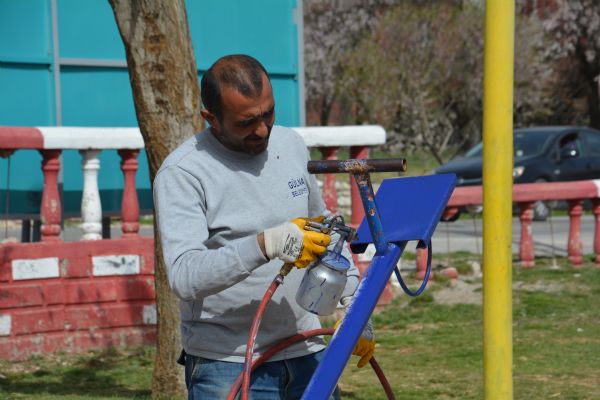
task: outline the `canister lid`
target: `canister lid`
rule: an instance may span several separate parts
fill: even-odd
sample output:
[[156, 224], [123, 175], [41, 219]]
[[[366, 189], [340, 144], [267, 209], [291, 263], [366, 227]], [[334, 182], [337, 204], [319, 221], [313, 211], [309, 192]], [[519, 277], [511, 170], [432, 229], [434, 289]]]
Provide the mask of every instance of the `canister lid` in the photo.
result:
[[331, 251], [327, 251], [323, 257], [321, 258], [320, 262], [326, 266], [332, 269], [340, 271], [347, 271], [350, 267], [350, 263], [348, 259], [342, 255], [335, 253]]

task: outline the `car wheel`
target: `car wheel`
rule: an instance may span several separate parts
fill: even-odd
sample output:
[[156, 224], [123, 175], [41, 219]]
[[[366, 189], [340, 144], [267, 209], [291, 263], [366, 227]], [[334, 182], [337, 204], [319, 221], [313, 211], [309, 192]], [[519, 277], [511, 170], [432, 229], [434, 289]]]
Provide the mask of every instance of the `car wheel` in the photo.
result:
[[[550, 202], [536, 201], [533, 206], [533, 221], [545, 221], [549, 216], [551, 211], [550, 207], [556, 202]], [[548, 181], [542, 178], [541, 178], [534, 181], [534, 183], [544, 183]]]
[[550, 213], [550, 210], [548, 206], [542, 201], [538, 201], [534, 203], [533, 208], [533, 220], [536, 221], [545, 221], [548, 217]]

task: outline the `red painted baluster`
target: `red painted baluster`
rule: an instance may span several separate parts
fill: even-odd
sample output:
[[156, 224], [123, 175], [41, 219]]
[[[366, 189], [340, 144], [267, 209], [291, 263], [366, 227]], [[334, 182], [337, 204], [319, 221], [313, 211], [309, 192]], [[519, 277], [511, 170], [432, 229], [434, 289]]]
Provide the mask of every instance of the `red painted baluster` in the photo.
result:
[[124, 186], [121, 210], [122, 226], [122, 237], [127, 237], [138, 236], [139, 228], [139, 206], [136, 188], [135, 179], [136, 172], [138, 168], [138, 164], [137, 157], [140, 151], [136, 149], [134, 150], [118, 150], [121, 160], [121, 166], [124, 176]]
[[[364, 209], [358, 187], [352, 176], [350, 177], [351, 191], [351, 221], [352, 225], [357, 226], [359, 225], [364, 217]], [[349, 157], [352, 159], [367, 159], [369, 156], [369, 146], [354, 146], [350, 148], [350, 152]]]
[[580, 267], [583, 261], [582, 253], [583, 251], [583, 247], [580, 235], [581, 216], [583, 211], [582, 200], [571, 200], [569, 203], [570, 226], [568, 244], [568, 257], [575, 268]]
[[[416, 267], [417, 271], [416, 274], [416, 279], [423, 280], [425, 276], [428, 258], [428, 248], [417, 248], [416, 253]], [[429, 280], [433, 279], [433, 271], [430, 271]]]
[[534, 202], [524, 202], [518, 203], [519, 209], [519, 217], [521, 224], [520, 251], [521, 266], [528, 268], [533, 267], [535, 264], [534, 245], [531, 224], [533, 220], [533, 208]]
[[596, 268], [600, 268], [600, 199], [593, 199], [593, 212], [595, 219], [595, 223], [594, 246], [594, 251], [596, 255], [595, 260]]
[[60, 241], [59, 237], [61, 230], [61, 225], [60, 227], [62, 208], [58, 190], [57, 177], [60, 166], [60, 158], [61, 150], [39, 150], [43, 158], [42, 167], [44, 178], [44, 182], [41, 209], [41, 214], [42, 228], [41, 226], [42, 241]]
[[[327, 208], [329, 210], [333, 213], [336, 213], [338, 208], [337, 196], [337, 192], [335, 184], [336, 181], [335, 174], [324, 174], [323, 194], [323, 198]], [[337, 155], [338, 147], [320, 147], [319, 149], [321, 153], [324, 160], [337, 160]]]

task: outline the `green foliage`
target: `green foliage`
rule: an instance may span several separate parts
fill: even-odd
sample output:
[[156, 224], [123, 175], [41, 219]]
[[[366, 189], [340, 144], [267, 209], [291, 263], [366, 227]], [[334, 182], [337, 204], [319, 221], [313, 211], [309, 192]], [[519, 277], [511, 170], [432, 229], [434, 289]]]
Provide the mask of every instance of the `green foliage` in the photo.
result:
[[600, 130], [600, 93], [598, 86], [600, 75], [600, 2], [596, 0], [557, 0], [551, 12], [546, 16], [544, 23], [546, 29], [551, 38], [550, 44], [545, 50], [549, 58], [554, 61], [556, 83], [553, 90], [551, 107], [553, 112], [552, 123], [573, 124], [589, 125]]
[[[374, 32], [341, 57], [340, 73], [336, 77], [338, 95], [352, 105], [353, 112], [350, 123], [377, 122], [385, 126], [390, 135], [388, 142], [390, 147], [417, 148], [429, 151], [440, 164], [462, 149], [478, 142], [481, 136], [483, 61], [483, 32], [484, 12], [482, 7], [466, 2], [422, 2], [405, 0], [384, 11]], [[517, 125], [526, 125], [544, 118], [550, 113], [546, 99], [551, 83], [551, 69], [543, 61], [545, 37], [541, 24], [533, 17], [518, 17], [516, 29], [515, 66], [515, 116]]]

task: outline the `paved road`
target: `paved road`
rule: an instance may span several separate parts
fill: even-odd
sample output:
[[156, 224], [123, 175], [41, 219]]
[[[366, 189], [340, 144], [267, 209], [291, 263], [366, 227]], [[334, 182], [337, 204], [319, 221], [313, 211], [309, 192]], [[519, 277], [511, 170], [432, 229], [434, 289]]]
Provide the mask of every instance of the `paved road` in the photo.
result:
[[[464, 250], [476, 253], [481, 252], [481, 237], [482, 233], [481, 220], [462, 219], [451, 223], [440, 223], [433, 237], [433, 248], [436, 253], [445, 253], [449, 250], [454, 251]], [[536, 255], [550, 256], [554, 253], [557, 257], [566, 255], [569, 225], [568, 217], [553, 217], [552, 222], [534, 222], [532, 228]], [[584, 253], [593, 253], [593, 243], [594, 221], [592, 215], [583, 215], [582, 220], [582, 230], [581, 235], [584, 249]], [[0, 241], [6, 240], [5, 230], [8, 226], [8, 236], [14, 238], [20, 238], [21, 234], [19, 224], [13, 223], [6, 225], [4, 221], [0, 221]], [[69, 225], [65, 231], [63, 240], [70, 241], [78, 241], [82, 234], [81, 228]], [[518, 253], [520, 226], [518, 219], [513, 218], [513, 253]], [[152, 227], [147, 225], [141, 225], [141, 236], [153, 236]], [[113, 238], [120, 237], [120, 227], [117, 223], [112, 225], [111, 234]], [[411, 251], [413, 246], [409, 246], [406, 251]]]
[[[481, 251], [482, 233], [481, 220], [462, 219], [451, 223], [440, 223], [433, 237], [433, 249], [437, 252], [442, 252], [464, 250], [475, 253]], [[535, 254], [539, 256], [553, 256], [551, 255], [563, 256], [567, 254], [567, 245], [569, 229], [569, 217], [554, 217], [550, 220], [543, 222], [533, 222], [532, 231], [534, 242]], [[593, 253], [594, 220], [592, 215], [583, 215], [581, 223], [581, 235], [584, 253]], [[513, 253], [519, 253], [520, 223], [517, 218], [513, 218], [513, 226], [512, 243]]]

